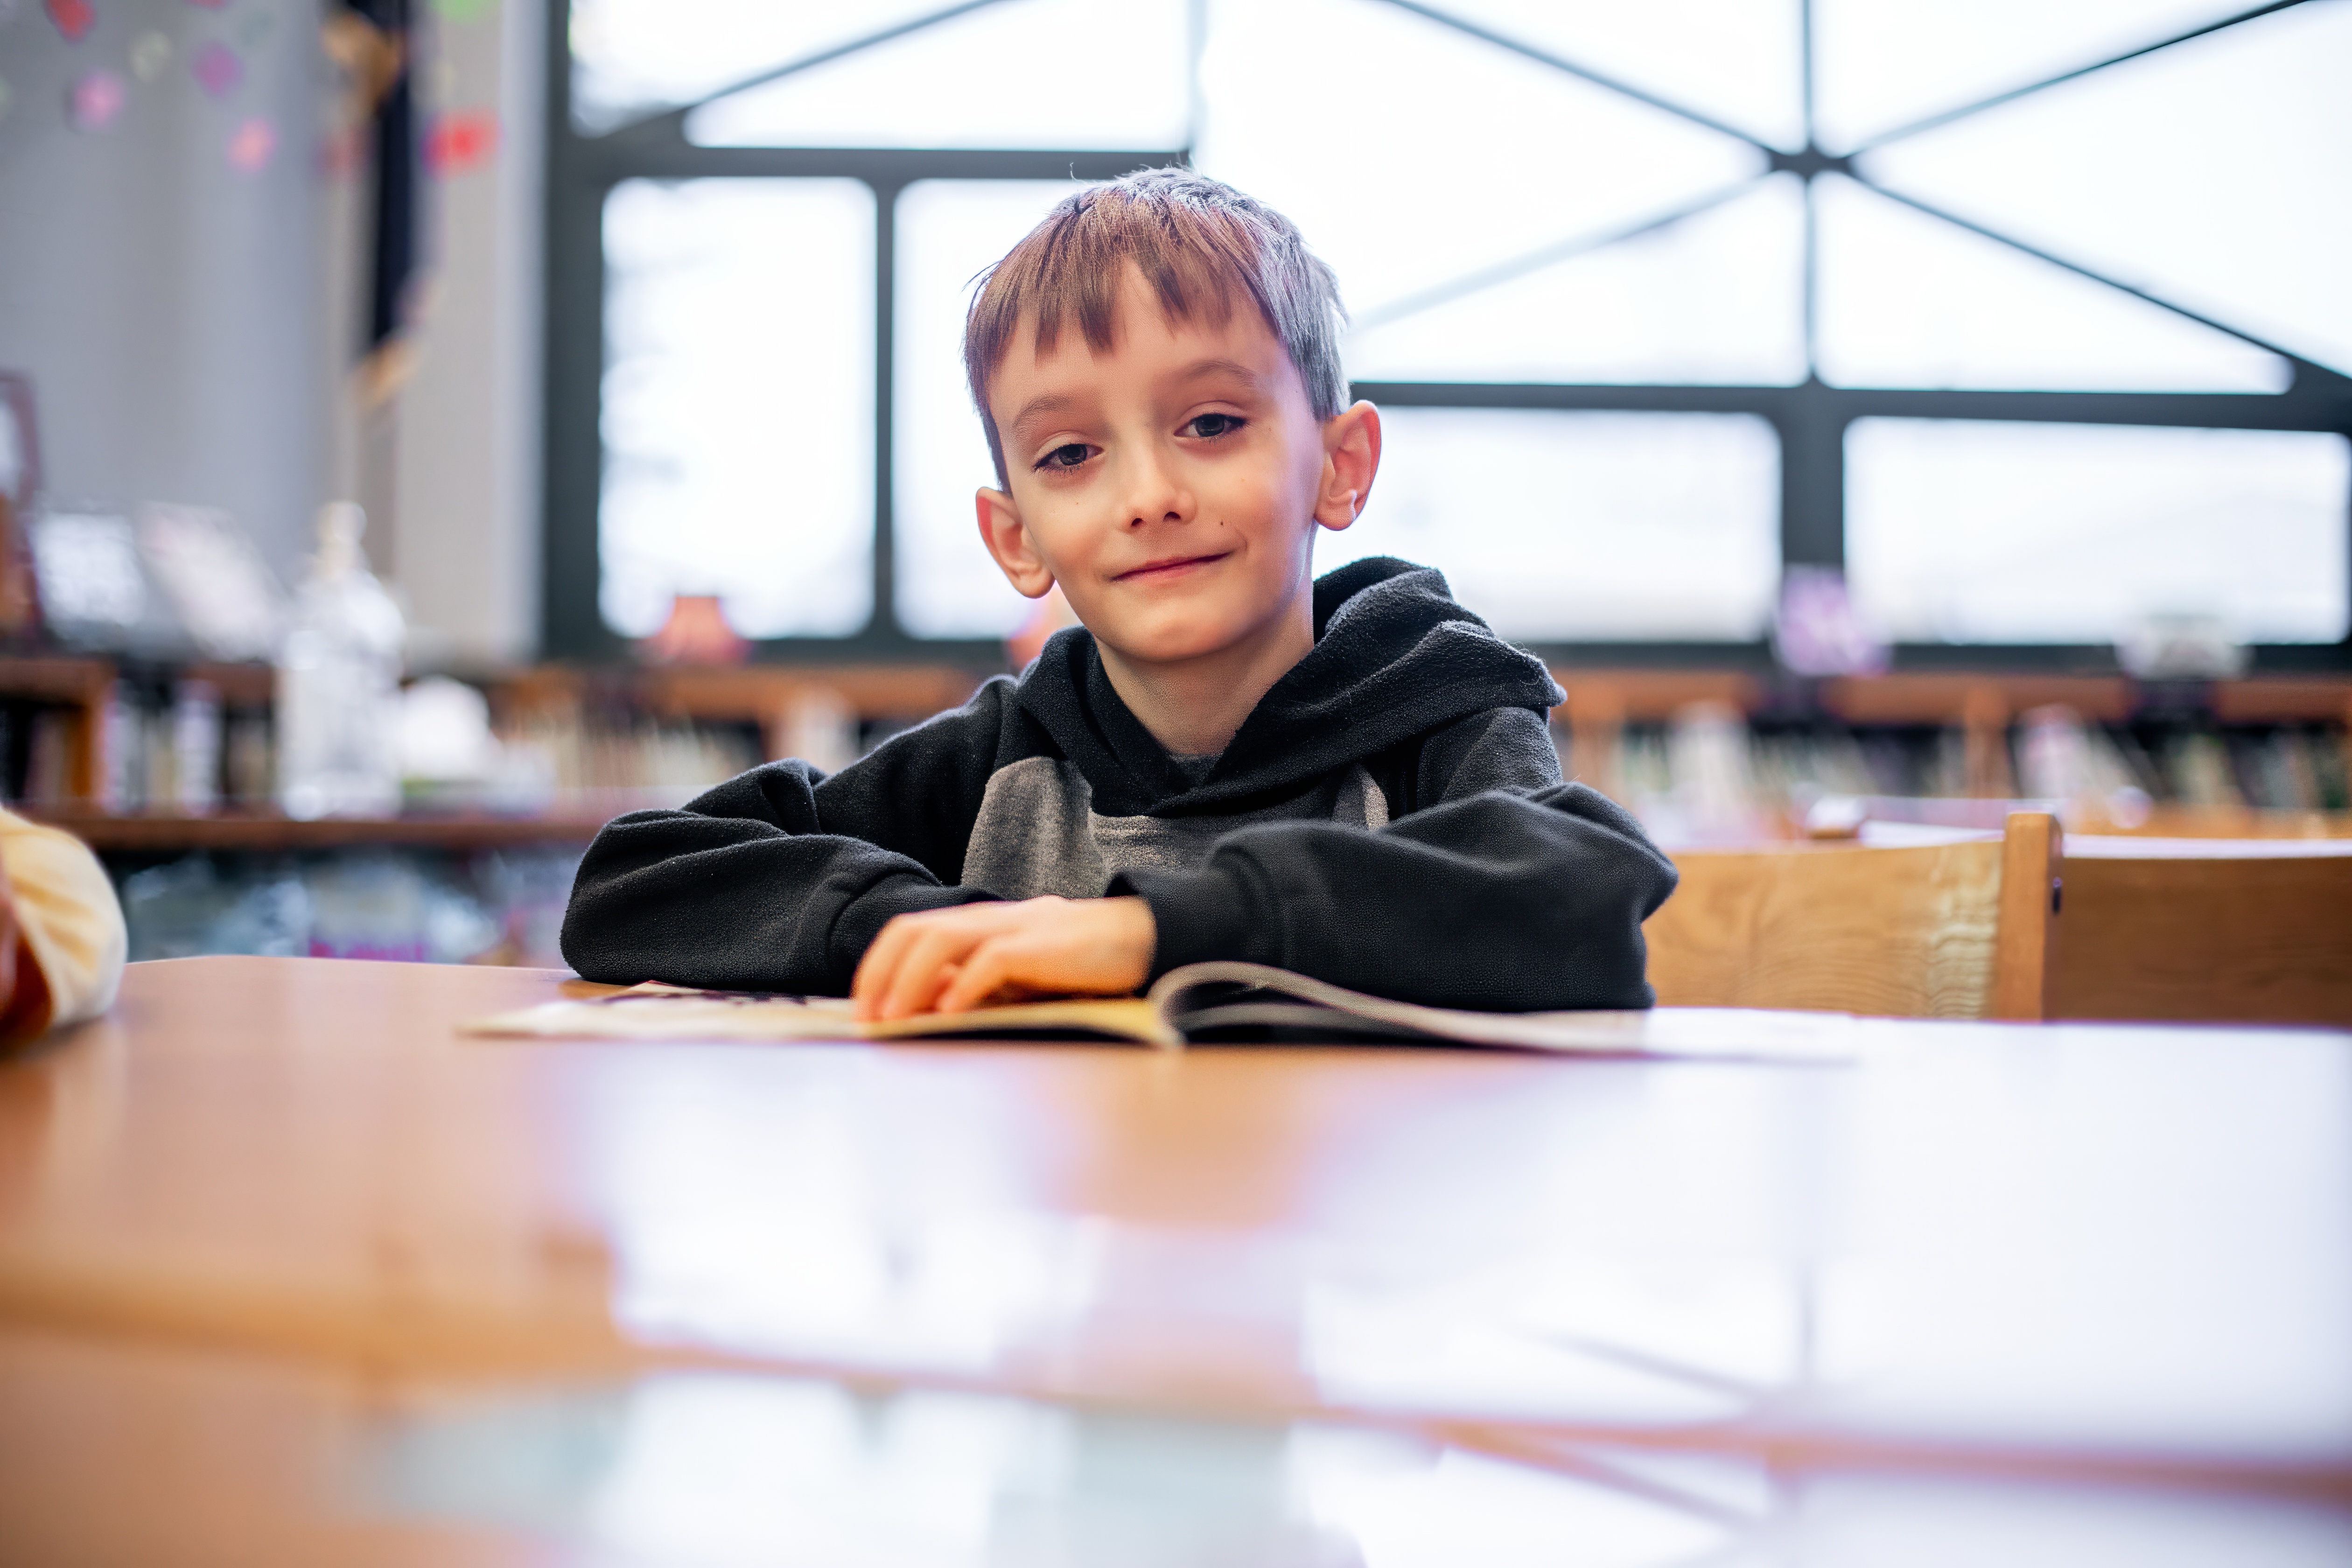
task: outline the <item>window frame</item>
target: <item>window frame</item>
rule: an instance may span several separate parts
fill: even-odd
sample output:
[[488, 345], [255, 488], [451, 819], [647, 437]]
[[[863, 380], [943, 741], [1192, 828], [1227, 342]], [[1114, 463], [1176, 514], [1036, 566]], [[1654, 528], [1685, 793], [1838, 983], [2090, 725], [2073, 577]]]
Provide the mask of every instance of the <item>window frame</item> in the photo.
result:
[[[1389, 5], [1749, 143], [1765, 157], [1759, 179], [1791, 172], [1807, 192], [1804, 326], [1809, 374], [1793, 386], [1355, 381], [1354, 395], [1387, 407], [1755, 414], [1771, 425], [1780, 443], [1780, 542], [1782, 565], [1844, 566], [1844, 435], [1853, 421], [1868, 416], [2328, 432], [2352, 439], [2352, 379], [2276, 344], [1876, 184], [1853, 163], [1861, 153], [2103, 68], [2306, 2], [2271, 3], [1886, 133], [1848, 154], [1823, 153], [1811, 138], [1811, 0], [1801, 5], [1808, 146], [1788, 153], [1691, 109], [1416, 0], [1361, 0]], [[572, 120], [570, 0], [549, 0], [546, 119], [542, 657], [605, 663], [625, 658], [630, 645], [602, 620], [598, 546], [604, 286], [602, 216], [606, 194], [627, 178], [844, 177], [866, 183], [876, 194], [874, 610], [866, 627], [847, 637], [785, 637], [753, 645], [761, 661], [1002, 663], [996, 640], [920, 638], [907, 632], [896, 616], [893, 514], [893, 353], [898, 195], [919, 180], [1106, 180], [1147, 166], [1189, 163], [1192, 148], [1021, 150], [697, 147], [685, 138], [685, 120], [700, 103], [810, 68], [1003, 0], [967, 0], [802, 58], [599, 135], [583, 134]], [[1812, 181], [1825, 173], [1843, 174], [1876, 193], [2280, 355], [2293, 369], [2290, 385], [2278, 394], [2000, 391], [1838, 387], [1819, 379], [1816, 330], [1819, 293]], [[1773, 668], [1769, 643], [1611, 641], [1529, 645], [1557, 663]], [[1897, 644], [1895, 668], [2115, 668], [2107, 645]], [[2352, 669], [2352, 635], [2333, 645], [2255, 645], [2256, 671]], [[1193, 66], [1205, 38], [1205, 0], [1191, 0]]]

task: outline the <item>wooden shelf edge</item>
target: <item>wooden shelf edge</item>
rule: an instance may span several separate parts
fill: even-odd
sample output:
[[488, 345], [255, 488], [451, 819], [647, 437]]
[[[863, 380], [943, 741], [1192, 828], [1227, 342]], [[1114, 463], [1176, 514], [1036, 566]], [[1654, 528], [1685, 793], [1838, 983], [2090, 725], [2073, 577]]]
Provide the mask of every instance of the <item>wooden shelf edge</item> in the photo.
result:
[[531, 817], [469, 816], [301, 821], [268, 815], [189, 816], [172, 814], [116, 815], [68, 809], [22, 807], [31, 819], [65, 829], [99, 852], [184, 852], [205, 849], [279, 852], [352, 847], [411, 847], [468, 851], [588, 843], [609, 818], [605, 814], [567, 814]]

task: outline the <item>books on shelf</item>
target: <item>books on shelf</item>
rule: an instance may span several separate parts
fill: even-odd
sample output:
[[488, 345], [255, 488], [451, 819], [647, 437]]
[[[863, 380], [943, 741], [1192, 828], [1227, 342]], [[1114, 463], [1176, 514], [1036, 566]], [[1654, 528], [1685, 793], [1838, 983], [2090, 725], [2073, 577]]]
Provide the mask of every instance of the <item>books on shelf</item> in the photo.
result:
[[2035, 710], [1990, 736], [1971, 736], [1959, 727], [1749, 722], [1727, 709], [1698, 705], [1665, 723], [1633, 724], [1595, 737], [1561, 735], [1562, 765], [1629, 808], [1665, 837], [1686, 842], [1770, 837], [1763, 824], [1801, 819], [1823, 798], [1965, 799], [1988, 794], [2054, 802], [2072, 819], [2127, 824], [2153, 805], [2306, 813], [2352, 808], [2352, 746], [2339, 729], [2319, 724], [2220, 727], [2200, 723], [2132, 725], [2093, 723], [2060, 708]]

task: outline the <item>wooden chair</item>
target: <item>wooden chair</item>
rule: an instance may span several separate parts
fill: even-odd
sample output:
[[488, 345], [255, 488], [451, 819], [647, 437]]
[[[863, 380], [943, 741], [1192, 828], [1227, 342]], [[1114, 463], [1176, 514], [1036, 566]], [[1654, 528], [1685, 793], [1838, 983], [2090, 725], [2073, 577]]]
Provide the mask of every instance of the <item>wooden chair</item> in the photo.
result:
[[2037, 1019], [2045, 1016], [2045, 975], [2052, 942], [2061, 835], [2049, 813], [2011, 814], [2004, 836], [1915, 847], [1803, 845], [1677, 853], [1682, 885], [1646, 925], [1650, 978], [1663, 1005], [1783, 1008], [1918, 1017]]
[[2064, 945], [2050, 973], [2050, 1017], [2352, 1025], [2352, 846], [2344, 842], [2096, 837], [2074, 839], [2066, 867]]

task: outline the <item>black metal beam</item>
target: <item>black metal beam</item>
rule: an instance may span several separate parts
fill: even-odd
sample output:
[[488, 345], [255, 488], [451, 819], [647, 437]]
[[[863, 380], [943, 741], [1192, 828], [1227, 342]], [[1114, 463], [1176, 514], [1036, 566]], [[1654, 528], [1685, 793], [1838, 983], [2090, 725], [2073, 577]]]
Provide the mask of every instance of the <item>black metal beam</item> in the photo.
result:
[[2073, 392], [1849, 388], [1813, 384], [1788, 386], [1419, 383], [1364, 381], [1353, 384], [1355, 395], [1386, 406], [1749, 413], [1769, 416], [1794, 403], [1810, 403], [1828, 410], [1841, 423], [1865, 416], [1991, 420], [2352, 432], [2352, 383], [2334, 378], [2338, 384], [2298, 385], [2284, 394]]
[[714, 177], [846, 177], [881, 185], [899, 185], [928, 178], [971, 180], [1109, 180], [1141, 168], [1181, 164], [1187, 155], [1180, 150], [1072, 151], [827, 148], [702, 147], [678, 141], [620, 148], [604, 142], [579, 139], [574, 145], [577, 163], [595, 180], [608, 185], [631, 177], [674, 179]]
[[598, 498], [601, 475], [599, 407], [603, 365], [602, 309], [604, 280], [601, 226], [604, 188], [582, 164], [579, 139], [572, 132], [568, 0], [550, 0], [546, 68], [548, 125], [545, 195], [542, 440], [543, 458], [541, 647], [542, 657], [598, 661], [620, 658], [625, 646], [604, 624], [599, 609]]
[[2232, 326], [2098, 270], [2073, 261], [2021, 239], [1884, 184], [1864, 171], [1855, 170], [1853, 178], [1882, 196], [2057, 268], [2127, 294], [2197, 323], [2293, 362], [2300, 368], [2305, 362], [2293, 353], [2255, 334]]
[[1800, 0], [1800, 83], [1801, 121], [1804, 147], [1808, 152], [1817, 150], [1819, 139], [1817, 130], [1817, 88], [1814, 0]]
[[895, 586], [896, 563], [894, 508], [896, 204], [903, 185], [886, 184], [875, 185], [877, 225], [875, 253], [875, 390], [876, 405], [874, 501], [872, 548], [873, 607], [866, 633], [887, 640], [902, 639], [905, 635], [896, 615]]
[[2172, 47], [2304, 4], [2305, 0], [2273, 0], [2267, 3], [2070, 70], [1914, 121], [1881, 133], [1849, 151], [1855, 154], [1947, 125], [2006, 103]]
[[2352, 436], [2352, 382], [2322, 371], [2282, 395], [2019, 392], [1832, 387], [1814, 381], [1793, 386], [1693, 386], [1357, 382], [1352, 395], [1389, 407], [1746, 414], [1769, 420], [1780, 440], [1780, 542], [1784, 563], [1842, 566], [1844, 563], [1844, 437], [1855, 418], [1882, 417], [2322, 431]]
[[1420, 0], [1385, 0], [1390, 5], [1487, 44], [1587, 81], [1619, 95], [1768, 152], [1769, 145], [1751, 133], [1695, 109], [1513, 37], [1488, 28]]
[[1698, 197], [1671, 211], [1598, 231], [1572, 236], [1490, 267], [1447, 280], [1361, 314], [1355, 323], [1359, 330], [1367, 330], [1413, 315], [1600, 248], [1666, 228], [1711, 210], [1755, 188], [1760, 176], [1744, 179]]

